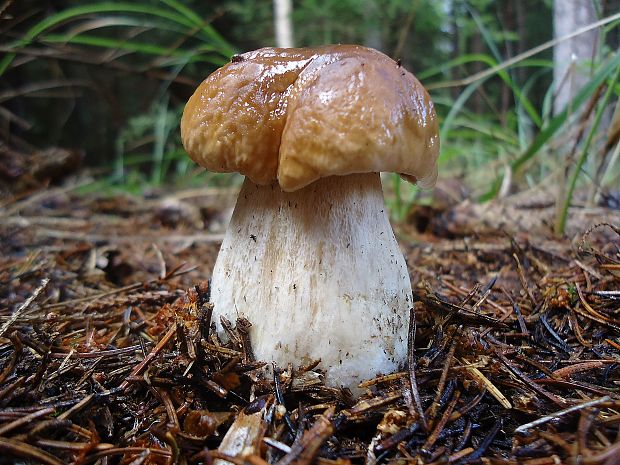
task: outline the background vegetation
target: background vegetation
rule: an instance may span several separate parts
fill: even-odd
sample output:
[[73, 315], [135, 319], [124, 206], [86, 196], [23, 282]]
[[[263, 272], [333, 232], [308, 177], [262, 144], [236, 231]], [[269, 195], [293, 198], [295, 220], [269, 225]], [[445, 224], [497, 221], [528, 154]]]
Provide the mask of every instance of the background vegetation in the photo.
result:
[[[179, 141], [178, 123], [184, 103], [201, 80], [237, 52], [274, 44], [272, 0], [127, 0], [123, 2], [62, 0], [42, 1], [4, 2], [0, 26], [3, 39], [0, 66], [0, 130], [3, 150], [17, 150], [26, 153], [52, 146], [75, 148], [83, 152], [86, 165], [101, 168], [107, 183], [135, 189], [171, 182], [182, 184], [228, 181], [212, 174], [195, 178], [196, 169], [186, 157]], [[613, 191], [620, 184], [613, 154], [618, 142], [602, 130], [610, 123], [612, 106], [620, 92], [617, 76], [620, 62], [617, 19], [598, 29], [600, 44], [591, 62], [574, 64], [587, 69], [591, 80], [563, 113], [553, 114], [553, 66], [551, 46], [511, 63], [533, 48], [553, 39], [552, 0], [295, 0], [293, 19], [296, 46], [330, 43], [361, 43], [373, 46], [400, 60], [428, 86], [440, 114], [442, 142], [441, 167], [443, 178], [457, 178], [473, 197], [486, 199], [531, 187], [554, 178], [567, 164], [576, 167], [562, 178], [569, 186], [581, 179], [596, 193]], [[418, 192], [393, 178], [392, 212], [401, 218]], [[620, 11], [620, 1], [594, 1], [600, 19]]]

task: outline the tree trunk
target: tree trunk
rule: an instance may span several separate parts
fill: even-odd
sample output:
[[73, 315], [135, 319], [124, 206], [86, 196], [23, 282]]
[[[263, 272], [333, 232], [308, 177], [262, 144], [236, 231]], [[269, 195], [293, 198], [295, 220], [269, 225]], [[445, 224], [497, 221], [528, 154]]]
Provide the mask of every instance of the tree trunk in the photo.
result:
[[[460, 14], [458, 7], [453, 0], [449, 0], [450, 31], [452, 39], [451, 48], [451, 58], [456, 59], [461, 53], [461, 36], [458, 25], [458, 22]], [[456, 80], [462, 78], [462, 74], [459, 70], [460, 67], [453, 66], [449, 70], [449, 74], [450, 80]], [[455, 101], [459, 95], [459, 88], [455, 86], [449, 88], [451, 98]]]
[[[585, 62], [594, 58], [597, 48], [598, 31], [593, 30], [560, 43], [554, 47], [554, 81], [556, 94], [554, 104], [554, 113], [558, 114], [565, 109], [573, 97], [587, 82], [589, 78], [589, 67], [585, 66]], [[596, 12], [592, 0], [553, 0], [554, 37], [558, 38], [596, 21]]]
[[[517, 54], [521, 54], [527, 50], [527, 42], [526, 38], [527, 32], [527, 18], [528, 10], [524, 4], [524, 2], [520, 0], [515, 0], [516, 18], [518, 40], [517, 45]], [[526, 68], [522, 67], [518, 67], [516, 70], [520, 87], [525, 83], [526, 73]]]
[[379, 50], [383, 50], [383, 40], [381, 31], [380, 12], [378, 3], [374, 1], [366, 1], [363, 6], [364, 26], [364, 44], [365, 46]]
[[[472, 35], [470, 45], [472, 54], [479, 55], [485, 54], [485, 46], [482, 35], [479, 31], [475, 31]], [[473, 111], [477, 114], [482, 114], [484, 110], [483, 90], [480, 86], [472, 97], [472, 105]], [[472, 74], [476, 74], [480, 72], [484, 69], [482, 62], [476, 60], [472, 65]]]
[[293, 30], [291, 18], [292, 12], [292, 0], [274, 0], [274, 25], [276, 46], [279, 47], [289, 48], [294, 46], [293, 35]]

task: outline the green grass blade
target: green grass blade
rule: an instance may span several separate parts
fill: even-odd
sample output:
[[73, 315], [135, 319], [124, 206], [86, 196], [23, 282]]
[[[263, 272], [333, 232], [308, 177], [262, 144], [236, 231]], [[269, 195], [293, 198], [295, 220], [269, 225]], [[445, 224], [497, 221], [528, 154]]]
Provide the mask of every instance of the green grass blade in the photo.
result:
[[[108, 28], [123, 28], [130, 27], [155, 30], [160, 31], [168, 31], [180, 34], [185, 34], [188, 29], [184, 26], [155, 18], [128, 16], [98, 16], [92, 20], [88, 20], [78, 23], [75, 28], [70, 29], [64, 34], [71, 35], [77, 35], [92, 31]], [[43, 37], [44, 32], [38, 37]]]
[[[516, 111], [516, 115], [518, 119], [518, 135], [521, 149], [525, 150], [528, 142], [525, 129], [526, 119], [524, 113], [525, 110], [519, 102], [517, 102]], [[531, 74], [525, 82], [521, 90], [526, 96], [537, 81], [543, 76], [551, 72], [552, 72], [553, 67], [542, 68]], [[544, 105], [540, 115], [541, 117], [541, 123], [538, 127], [543, 127], [546, 117]]]
[[440, 140], [446, 140], [448, 134], [451, 130], [455, 119], [457, 115], [461, 110], [466, 102], [476, 90], [479, 87], [491, 77], [490, 76], [473, 83], [466, 87], [453, 104], [442, 124], [440, 132]]
[[[13, 42], [10, 47], [17, 50], [21, 47], [31, 44], [38, 36], [54, 27], [66, 22], [82, 16], [103, 13], [132, 13], [141, 14], [158, 17], [174, 22], [189, 29], [195, 26], [194, 22], [182, 15], [174, 12], [168, 9], [159, 8], [151, 5], [144, 5], [129, 3], [117, 2], [103, 2], [94, 4], [78, 6], [70, 8], [50, 16], [42, 20], [27, 31], [23, 38]], [[5, 55], [0, 62], [0, 76], [4, 74], [17, 54], [13, 52]], [[222, 56], [228, 58], [230, 55], [229, 51], [232, 47], [227, 48], [229, 49], [220, 52]]]
[[42, 38], [42, 42], [53, 43], [67, 43], [100, 47], [108, 49], [116, 49], [156, 56], [180, 58], [190, 62], [206, 62], [219, 65], [223, 65], [227, 60], [219, 56], [212, 57], [204, 54], [207, 53], [219, 52], [214, 46], [205, 45], [189, 50], [173, 50], [150, 43], [138, 42], [134, 40], [129, 41], [125, 39], [116, 39], [98, 36], [84, 34], [77, 36], [70, 36], [62, 34], [49, 34]]
[[[540, 116], [537, 112], [534, 106], [516, 84], [510, 75], [507, 69], [503, 69], [498, 71], [497, 75], [500, 77], [513, 93], [516, 99], [517, 104], [521, 105], [538, 128], [542, 125], [542, 120]], [[490, 38], [488, 31], [484, 28], [481, 30], [486, 31], [483, 35], [489, 46], [493, 51], [496, 61], [497, 62], [490, 66], [494, 66], [503, 61], [502, 58], [499, 54], [499, 52]], [[484, 27], [481, 23], [479, 27]]]
[[158, 106], [155, 122], [153, 136], [154, 134], [153, 155], [153, 167], [151, 173], [151, 182], [156, 185], [160, 185], [163, 179], [164, 167], [163, 168], [164, 160], [165, 143], [167, 139], [169, 130], [168, 127], [168, 100], [164, 99]]
[[579, 158], [570, 178], [567, 191], [562, 206], [559, 216], [556, 220], [555, 227], [555, 234], [562, 235], [565, 230], [568, 213], [576, 185], [578, 179], [589, 152], [589, 148], [601, 122], [603, 114], [606, 109], [611, 96], [614, 92], [614, 87], [620, 77], [620, 64], [616, 69], [612, 79], [608, 86], [595, 115], [594, 121], [586, 139]]
[[464, 54], [435, 66], [416, 74], [417, 78], [421, 81], [427, 80], [429, 78], [446, 72], [452, 68], [470, 63], [479, 62], [486, 62], [489, 60], [489, 56], [485, 54]]
[[[535, 109], [533, 105], [525, 95], [521, 91], [504, 69], [499, 69], [497, 74], [506, 84], [512, 91], [516, 97], [519, 104], [521, 104], [532, 120], [539, 128], [542, 124], [542, 119]], [[491, 57], [484, 54], [477, 54], [475, 55], [467, 55], [456, 60], [452, 60], [453, 64], [469, 62], [482, 62], [486, 64], [491, 68], [495, 67], [498, 63]], [[483, 81], [477, 81], [469, 85], [472, 86], [477, 84]], [[494, 76], [490, 75], [486, 76], [485, 80]]]
[[568, 117], [568, 108], [574, 110], [580, 107], [611, 74], [620, 63], [620, 52], [613, 59], [599, 69], [592, 78], [577, 94], [572, 100], [564, 111], [551, 119], [547, 127], [536, 136], [526, 151], [516, 160], [512, 164], [512, 168], [515, 172], [519, 170], [530, 160], [535, 156], [538, 152], [551, 138], [563, 124]]
[[192, 10], [176, 0], [161, 0], [167, 5], [189, 20], [197, 27], [211, 40], [218, 44], [222, 48], [222, 52], [229, 56], [233, 55], [236, 51], [228, 43], [214, 28], [207, 23], [197, 14]]
[[403, 202], [401, 190], [401, 185], [402, 181], [400, 175], [393, 173], [392, 178], [393, 188], [395, 197], [394, 202], [391, 209], [392, 211], [392, 215], [395, 216], [397, 221], [399, 222], [402, 220], [403, 212]]
[[190, 21], [194, 23], [194, 25], [199, 26], [203, 26], [205, 23], [201, 17], [196, 13], [192, 10], [179, 2], [175, 0], [162, 0], [162, 2], [178, 12], [184, 16]]
[[484, 24], [478, 13], [472, 8], [469, 5], [465, 4], [466, 8], [472, 17], [484, 40], [491, 51], [495, 59], [498, 63], [503, 61], [501, 54], [494, 41], [489, 30]]
[[[533, 159], [546, 144], [563, 126], [569, 115], [569, 107], [573, 112], [578, 108], [591, 96], [602, 83], [610, 77], [610, 76], [620, 64], [620, 53], [618, 53], [604, 65], [600, 67], [589, 82], [579, 91], [568, 105], [566, 109], [551, 119], [543, 130], [538, 133], [529, 146], [518, 158], [511, 163], [512, 172], [518, 173], [529, 161]], [[496, 181], [492, 187], [487, 193], [483, 195], [482, 199], [487, 200], [495, 196], [501, 183], [501, 178]]]
[[[542, 120], [536, 109], [514, 81], [506, 69], [502, 69], [497, 73], [511, 90], [515, 96], [517, 103], [522, 106], [536, 125], [541, 128]], [[496, 61], [496, 62], [493, 66], [504, 61], [502, 56], [493, 39], [490, 32], [476, 11], [470, 7], [466, 6], [467, 9], [474, 20], [482, 36], [493, 55]]]
[[[416, 75], [420, 81], [424, 81], [434, 76], [447, 72], [449, 69], [466, 64], [481, 61], [488, 64], [489, 56], [485, 54], [465, 54], [442, 63], [440, 65], [434, 66], [416, 74]], [[553, 64], [552, 60], [544, 59], [535, 59], [532, 58], [523, 60], [512, 65], [513, 68], [524, 67], [548, 67], [552, 68]]]

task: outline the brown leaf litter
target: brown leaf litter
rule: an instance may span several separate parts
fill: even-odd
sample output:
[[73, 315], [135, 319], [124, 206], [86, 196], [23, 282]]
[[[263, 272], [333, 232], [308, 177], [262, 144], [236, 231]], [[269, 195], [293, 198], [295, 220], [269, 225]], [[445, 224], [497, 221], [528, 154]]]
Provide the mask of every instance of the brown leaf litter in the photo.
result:
[[402, 372], [386, 373], [361, 385], [365, 392], [361, 397], [322, 384], [320, 363], [301, 367], [274, 367], [270, 375], [252, 353], [247, 320], [229, 323], [229, 342], [224, 344], [212, 330], [207, 277], [215, 258], [222, 229], [224, 204], [219, 193], [209, 190], [148, 198], [78, 196], [70, 189], [57, 187], [2, 201], [0, 218], [0, 462], [58, 464], [225, 464], [330, 465], [395, 463], [584, 464], [620, 464], [620, 236], [617, 224], [583, 225], [583, 239], [568, 242], [518, 231], [480, 236], [470, 232], [449, 239], [428, 235], [402, 241], [411, 267], [416, 302], [410, 318], [409, 364]]

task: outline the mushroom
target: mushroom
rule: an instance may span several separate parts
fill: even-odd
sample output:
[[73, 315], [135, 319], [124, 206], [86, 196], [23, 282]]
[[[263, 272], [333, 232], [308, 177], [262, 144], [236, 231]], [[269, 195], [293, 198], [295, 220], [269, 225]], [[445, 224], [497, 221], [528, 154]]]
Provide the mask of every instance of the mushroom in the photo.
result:
[[406, 360], [407, 318], [413, 299], [408, 269], [389, 222], [382, 191], [379, 171], [395, 172], [423, 187], [431, 187], [436, 179], [439, 144], [436, 115], [428, 94], [416, 78], [387, 56], [375, 50], [355, 45], [335, 45], [301, 49], [265, 48], [237, 56], [204, 80], [187, 103], [181, 122], [181, 134], [186, 151], [195, 162], [214, 172], [239, 172], [246, 176], [212, 273], [211, 297], [218, 326], [222, 317], [234, 322], [239, 316], [251, 321], [250, 336], [256, 358], [283, 366], [321, 359], [328, 385], [354, 388], [361, 380], [398, 369]]

